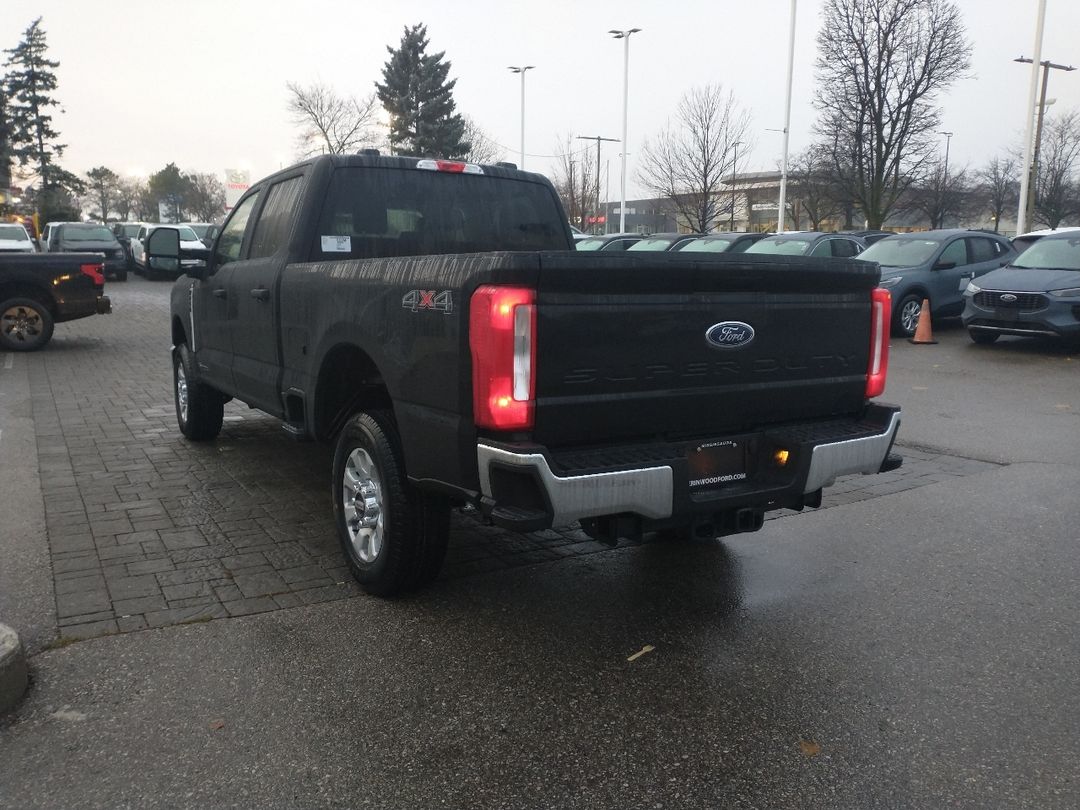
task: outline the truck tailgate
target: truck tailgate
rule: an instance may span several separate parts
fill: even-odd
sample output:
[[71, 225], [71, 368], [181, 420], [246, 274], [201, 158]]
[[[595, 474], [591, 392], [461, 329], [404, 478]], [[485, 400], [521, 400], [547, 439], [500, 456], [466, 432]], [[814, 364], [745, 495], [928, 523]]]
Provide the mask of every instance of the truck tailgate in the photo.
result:
[[[549, 446], [602, 443], [614, 440], [663, 438], [668, 440], [754, 429], [780, 423], [858, 414], [863, 408], [870, 335], [870, 292], [880, 279], [877, 265], [850, 260], [742, 255], [702, 259], [661, 253], [638, 257], [542, 253], [537, 326], [537, 394], [534, 439]], [[728, 321], [750, 326], [754, 337], [738, 346], [711, 343], [705, 336], [714, 326]]]

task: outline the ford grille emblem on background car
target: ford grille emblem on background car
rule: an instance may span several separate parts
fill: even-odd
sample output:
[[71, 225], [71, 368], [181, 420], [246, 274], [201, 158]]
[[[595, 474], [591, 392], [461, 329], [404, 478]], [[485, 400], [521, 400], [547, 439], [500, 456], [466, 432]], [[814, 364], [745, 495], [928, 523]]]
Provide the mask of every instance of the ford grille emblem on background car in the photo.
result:
[[735, 321], [726, 321], [715, 324], [708, 329], [705, 336], [708, 343], [714, 347], [724, 349], [732, 349], [741, 348], [752, 342], [755, 336], [755, 331], [752, 326], [743, 322]]
[[1000, 295], [1000, 301], [1007, 303], [1011, 303], [1017, 301], [1018, 299], [1016, 295], [1009, 293], [1004, 294]]

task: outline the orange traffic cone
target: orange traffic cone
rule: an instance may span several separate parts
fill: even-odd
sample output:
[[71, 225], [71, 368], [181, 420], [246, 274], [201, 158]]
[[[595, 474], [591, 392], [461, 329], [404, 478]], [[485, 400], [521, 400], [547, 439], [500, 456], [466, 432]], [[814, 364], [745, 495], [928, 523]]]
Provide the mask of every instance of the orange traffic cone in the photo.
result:
[[913, 344], [935, 344], [938, 342], [933, 339], [931, 321], [930, 308], [928, 299], [924, 298], [922, 304], [916, 330], [914, 337], [910, 338], [909, 342]]

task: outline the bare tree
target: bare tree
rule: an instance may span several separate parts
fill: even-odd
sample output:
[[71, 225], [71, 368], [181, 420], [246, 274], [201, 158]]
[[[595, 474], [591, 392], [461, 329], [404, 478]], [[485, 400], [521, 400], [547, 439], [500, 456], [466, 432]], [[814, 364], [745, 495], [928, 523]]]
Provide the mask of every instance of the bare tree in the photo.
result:
[[733, 202], [730, 193], [723, 193], [723, 181], [732, 175], [734, 164], [734, 144], [742, 141], [742, 155], [748, 156], [749, 113], [741, 109], [732, 93], [725, 93], [721, 85], [713, 84], [690, 90], [679, 103], [674, 123], [642, 146], [638, 175], [639, 182], [651, 192], [668, 200], [679, 217], [698, 233], [707, 233], [721, 216], [730, 213]]
[[1035, 185], [1035, 220], [1049, 228], [1056, 228], [1066, 219], [1080, 214], [1080, 112], [1074, 110], [1048, 120], [1044, 125]]
[[186, 175], [189, 184], [188, 193], [185, 199], [185, 208], [197, 221], [214, 222], [223, 216], [226, 198], [224, 185], [215, 175], [207, 173], [191, 173]]
[[791, 215], [795, 229], [799, 228], [800, 210], [809, 218], [812, 231], [820, 231], [824, 220], [840, 215], [843, 211], [843, 206], [838, 197], [835, 177], [832, 172], [832, 165], [828, 154], [818, 147], [811, 147], [789, 159], [788, 176], [792, 191]]
[[505, 160], [505, 151], [503, 147], [492, 139], [488, 133], [470, 116], [463, 116], [465, 126], [463, 138], [469, 145], [469, 151], [461, 158], [467, 162], [482, 164], [491, 164]]
[[146, 183], [136, 178], [124, 177], [119, 179], [115, 187], [115, 196], [112, 204], [121, 221], [128, 221], [138, 206], [140, 195], [144, 193]]
[[1018, 161], [1013, 157], [1004, 157], [996, 156], [976, 173], [979, 194], [994, 223], [994, 231], [998, 232], [1002, 215], [1006, 209], [1017, 203], [1019, 186]]
[[931, 136], [940, 126], [940, 112], [936, 102], [938, 93], [967, 72], [971, 53], [958, 7], [949, 0], [825, 0], [822, 27], [818, 34], [817, 85], [814, 102], [820, 114], [816, 127], [822, 145], [828, 150], [836, 173], [847, 196], [862, 210], [869, 228], [880, 228], [909, 185], [916, 181], [935, 152]]
[[946, 177], [943, 161], [936, 161], [924, 171], [919, 182], [908, 187], [903, 206], [918, 212], [927, 218], [931, 229], [939, 229], [945, 227], [966, 215], [971, 206], [973, 187], [966, 168], [951, 169]]
[[588, 218], [596, 216], [599, 208], [595, 199], [595, 188], [594, 161], [590, 160], [589, 149], [580, 149], [574, 152], [572, 137], [568, 134], [565, 145], [559, 143], [556, 147], [557, 161], [554, 172], [553, 182], [562, 202], [570, 222], [584, 231], [588, 230]]
[[288, 108], [294, 123], [301, 128], [298, 144], [302, 157], [320, 153], [342, 154], [355, 152], [360, 147], [377, 143], [379, 139], [376, 133], [378, 103], [374, 94], [363, 99], [339, 96], [332, 88], [320, 82], [306, 86], [290, 82], [286, 85], [289, 92]]

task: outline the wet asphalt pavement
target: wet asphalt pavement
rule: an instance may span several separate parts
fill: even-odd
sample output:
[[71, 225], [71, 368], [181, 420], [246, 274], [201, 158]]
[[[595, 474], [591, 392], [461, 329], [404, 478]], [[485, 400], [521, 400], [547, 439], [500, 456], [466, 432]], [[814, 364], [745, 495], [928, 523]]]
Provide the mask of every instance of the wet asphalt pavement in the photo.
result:
[[[1080, 565], [1080, 429], [1080, 360], [1054, 348], [998, 343], [992, 355], [954, 327], [941, 330], [936, 348], [894, 343], [888, 399], [905, 405], [904, 442], [998, 462], [981, 473], [769, 522], [763, 531], [712, 544], [652, 543], [441, 581], [425, 594], [392, 602], [359, 596], [334, 602], [77, 642], [33, 656], [33, 689], [20, 708], [0, 724], [0, 807], [840, 807], [1076, 807], [1080, 802]], [[967, 408], [987, 424], [958, 418]]]

